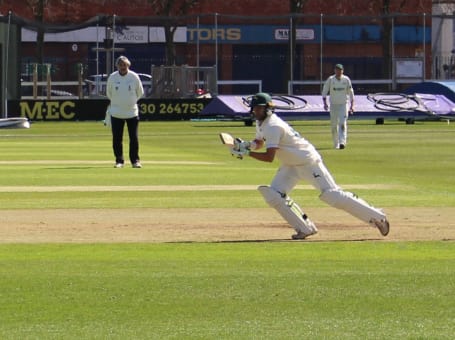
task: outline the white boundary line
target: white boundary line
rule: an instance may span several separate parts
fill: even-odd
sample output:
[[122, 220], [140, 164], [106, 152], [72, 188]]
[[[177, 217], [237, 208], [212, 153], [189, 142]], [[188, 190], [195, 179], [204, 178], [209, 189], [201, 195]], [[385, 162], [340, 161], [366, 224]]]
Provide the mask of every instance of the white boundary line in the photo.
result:
[[[87, 160], [26, 160], [28, 161], [19, 160], [15, 161], [14, 160], [10, 161], [0, 161], [0, 165], [41, 165], [54, 164], [58, 165], [73, 164], [92, 164], [114, 164], [114, 161], [109, 161]], [[174, 165], [172, 164], [181, 165], [213, 165], [226, 164], [222, 162], [193, 161], [141, 161], [141, 163], [146, 164], [160, 164], [167, 165], [167, 164]]]
[[[162, 192], [185, 191], [255, 191], [258, 185], [145, 185], [143, 186], [4, 186], [0, 187], [0, 192], [116, 192], [139, 191]], [[408, 187], [397, 185], [371, 184], [352, 184], [350, 185], [344, 185], [343, 188], [350, 190], [356, 189], [377, 190], [398, 190], [396, 189], [406, 190], [410, 188]], [[309, 185], [299, 185], [294, 189], [307, 190], [313, 190], [314, 188]]]

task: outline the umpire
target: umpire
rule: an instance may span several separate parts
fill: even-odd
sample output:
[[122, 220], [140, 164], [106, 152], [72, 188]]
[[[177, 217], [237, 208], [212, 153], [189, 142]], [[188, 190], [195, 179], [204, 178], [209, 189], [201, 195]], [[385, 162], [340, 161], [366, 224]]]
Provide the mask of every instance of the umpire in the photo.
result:
[[125, 122], [127, 126], [129, 138], [129, 157], [133, 168], [141, 168], [139, 153], [138, 128], [139, 120], [139, 112], [137, 102], [143, 96], [144, 92], [142, 84], [138, 74], [130, 70], [131, 63], [128, 58], [124, 56], [119, 56], [116, 61], [117, 70], [108, 76], [106, 93], [108, 98], [111, 100], [107, 112], [110, 115], [113, 141], [113, 148], [115, 159], [115, 168], [121, 168], [124, 166], [123, 145], [123, 134]]

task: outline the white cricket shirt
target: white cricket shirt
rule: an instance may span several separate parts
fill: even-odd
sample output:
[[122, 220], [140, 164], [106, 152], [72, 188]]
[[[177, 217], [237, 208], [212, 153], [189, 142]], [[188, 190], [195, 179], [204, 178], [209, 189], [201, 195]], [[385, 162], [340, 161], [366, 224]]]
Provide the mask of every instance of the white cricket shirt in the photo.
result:
[[107, 96], [110, 100], [110, 105], [108, 109], [111, 116], [118, 118], [126, 119], [138, 116], [139, 112], [138, 111], [137, 101], [143, 96], [144, 92], [140, 78], [134, 71], [129, 70], [127, 74], [123, 76], [117, 71], [112, 73], [107, 80], [107, 87], [106, 92]]
[[272, 114], [263, 121], [262, 122], [256, 121], [256, 139], [264, 141], [267, 148], [275, 147], [278, 148], [275, 155], [280, 162], [284, 165], [301, 165], [320, 160], [320, 156], [312, 144], [304, 138], [288, 124], [275, 114]]
[[340, 79], [337, 79], [335, 75], [333, 75], [328, 78], [324, 84], [322, 92], [322, 97], [330, 96], [330, 104], [334, 104], [337, 105], [342, 104], [346, 104], [348, 96], [352, 102], [354, 94], [351, 81], [349, 77], [344, 75], [341, 75]]

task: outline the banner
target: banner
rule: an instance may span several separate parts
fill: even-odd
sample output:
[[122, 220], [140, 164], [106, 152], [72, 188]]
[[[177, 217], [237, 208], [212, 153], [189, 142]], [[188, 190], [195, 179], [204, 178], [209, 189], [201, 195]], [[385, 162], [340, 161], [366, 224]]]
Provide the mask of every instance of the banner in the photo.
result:
[[[8, 100], [8, 117], [24, 117], [32, 121], [71, 121], [104, 120], [106, 110], [109, 103], [109, 99], [74, 99], [42, 100]], [[198, 99], [194, 98], [172, 99], [155, 99], [145, 98], [138, 101], [140, 120], [187, 120], [197, 118], [199, 114], [212, 99]]]

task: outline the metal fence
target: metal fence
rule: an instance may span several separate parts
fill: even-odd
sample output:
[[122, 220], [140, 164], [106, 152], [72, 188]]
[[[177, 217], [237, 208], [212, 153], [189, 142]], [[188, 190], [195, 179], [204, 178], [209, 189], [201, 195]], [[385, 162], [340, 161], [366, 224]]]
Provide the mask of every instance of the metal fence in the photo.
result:
[[[215, 86], [211, 82], [210, 91], [221, 94], [250, 93], [257, 90], [257, 85], [243, 81], [261, 81], [261, 90], [274, 93], [312, 94], [320, 92], [321, 83], [333, 72], [333, 64], [344, 63], [345, 72], [353, 81], [357, 93], [399, 90], [413, 83], [428, 80], [455, 80], [454, 15], [439, 14], [435, 15], [422, 13], [418, 15], [395, 14], [387, 16], [345, 16], [303, 15], [263, 17], [223, 15], [217, 14], [190, 16], [179, 18], [133, 18], [113, 17], [109, 26], [96, 25], [92, 27], [91, 35], [85, 31], [80, 41], [66, 40], [75, 32], [46, 33], [46, 49], [45, 62], [52, 65], [52, 79], [58, 81], [77, 81], [78, 68], [74, 65], [83, 64], [84, 79], [98, 74], [109, 74], [113, 69], [113, 60], [122, 53], [128, 55], [135, 71], [152, 75], [152, 69], [158, 69], [162, 66], [187, 66], [195, 69], [209, 67], [215, 70]], [[36, 57], [31, 53], [22, 56], [22, 72], [25, 80], [31, 63], [36, 63]], [[176, 28], [173, 45], [166, 45], [164, 28], [169, 24]], [[62, 53], [58, 50], [77, 49], [79, 53]], [[155, 91], [154, 95], [159, 96], [164, 94]], [[24, 41], [23, 45], [35, 43]], [[171, 57], [174, 64], [168, 65]], [[60, 41], [73, 41], [66, 44]]]

